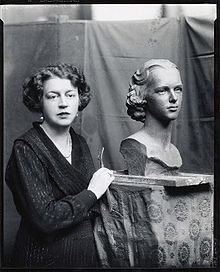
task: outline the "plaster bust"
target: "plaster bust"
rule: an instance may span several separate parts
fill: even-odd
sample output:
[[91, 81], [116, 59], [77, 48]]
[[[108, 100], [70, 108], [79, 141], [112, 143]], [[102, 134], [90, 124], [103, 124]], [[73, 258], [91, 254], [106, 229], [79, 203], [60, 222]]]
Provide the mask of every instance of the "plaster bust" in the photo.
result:
[[129, 136], [121, 142], [120, 151], [124, 158], [127, 166], [129, 175], [140, 175], [144, 176], [153, 175], [176, 175], [182, 163], [182, 159], [178, 150], [171, 142], [171, 137], [172, 123], [177, 118], [181, 108], [183, 88], [179, 70], [176, 65], [168, 60], [162, 59], [153, 59], [144, 63], [134, 74], [131, 78], [126, 103], [128, 116], [137, 121], [143, 122], [143, 127], [137, 132]]

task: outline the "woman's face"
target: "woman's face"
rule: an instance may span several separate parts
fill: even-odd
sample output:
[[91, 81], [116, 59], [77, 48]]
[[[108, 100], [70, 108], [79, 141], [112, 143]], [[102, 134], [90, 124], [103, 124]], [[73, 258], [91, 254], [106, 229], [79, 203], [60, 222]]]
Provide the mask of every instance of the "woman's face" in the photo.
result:
[[151, 72], [152, 80], [152, 84], [147, 90], [145, 99], [147, 100], [147, 113], [148, 113], [160, 120], [168, 121], [175, 120], [177, 117], [181, 108], [182, 98], [182, 83], [179, 71], [175, 68], [167, 69], [161, 68], [157, 68]]
[[44, 122], [53, 127], [66, 126], [70, 125], [74, 119], [78, 111], [79, 101], [78, 88], [72, 86], [71, 81], [67, 79], [62, 79], [58, 77], [55, 77], [45, 81], [43, 87], [43, 94], [41, 102], [44, 118]]

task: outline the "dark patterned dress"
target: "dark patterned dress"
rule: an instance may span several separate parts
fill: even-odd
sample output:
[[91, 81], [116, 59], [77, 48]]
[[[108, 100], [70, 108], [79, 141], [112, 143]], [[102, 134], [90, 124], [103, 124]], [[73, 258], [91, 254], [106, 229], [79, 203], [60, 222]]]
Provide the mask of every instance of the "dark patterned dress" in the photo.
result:
[[96, 196], [90, 191], [86, 189], [94, 171], [94, 167], [90, 152], [84, 138], [74, 132], [72, 128], [70, 130], [72, 141], [72, 165], [68, 162], [45, 133], [38, 123], [34, 123], [33, 128], [17, 139], [15, 140], [11, 156], [7, 166], [6, 175], [6, 182], [13, 194], [14, 201], [18, 212], [21, 216], [21, 220], [15, 243], [13, 265], [23, 267], [93, 267], [97, 266], [97, 254], [93, 235], [92, 224], [92, 220], [93, 214], [91, 210], [97, 200]]

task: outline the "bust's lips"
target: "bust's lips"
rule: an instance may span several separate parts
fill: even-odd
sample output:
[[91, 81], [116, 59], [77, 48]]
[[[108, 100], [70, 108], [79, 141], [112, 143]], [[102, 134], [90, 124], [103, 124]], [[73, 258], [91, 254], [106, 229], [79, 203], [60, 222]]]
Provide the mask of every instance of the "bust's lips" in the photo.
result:
[[170, 106], [166, 109], [173, 111], [177, 111], [178, 110], [178, 106]]

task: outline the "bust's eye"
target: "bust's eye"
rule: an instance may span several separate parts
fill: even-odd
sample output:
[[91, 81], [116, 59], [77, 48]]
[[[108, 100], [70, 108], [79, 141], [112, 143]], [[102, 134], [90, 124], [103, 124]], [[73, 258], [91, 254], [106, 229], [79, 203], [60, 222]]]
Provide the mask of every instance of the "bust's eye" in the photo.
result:
[[177, 87], [173, 90], [176, 92], [182, 92], [182, 87]]
[[165, 94], [166, 93], [166, 89], [162, 88], [163, 89], [158, 89], [157, 88], [156, 93], [161, 94]]

